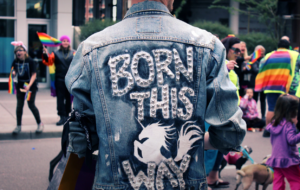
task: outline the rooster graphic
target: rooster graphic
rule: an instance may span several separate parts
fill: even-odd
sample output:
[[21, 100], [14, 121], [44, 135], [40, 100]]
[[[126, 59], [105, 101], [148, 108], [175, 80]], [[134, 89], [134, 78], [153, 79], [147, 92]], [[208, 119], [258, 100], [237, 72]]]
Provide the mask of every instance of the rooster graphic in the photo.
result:
[[[168, 158], [164, 157], [160, 151], [162, 147], [166, 149], [164, 150], [170, 151], [170, 147], [173, 145], [169, 141], [172, 139], [176, 139], [176, 128], [172, 125], [164, 126], [159, 122], [147, 125], [147, 127], [145, 127], [137, 120], [140, 124], [143, 129], [138, 137], [140, 139], [134, 141], [134, 156], [140, 161], [146, 164], [150, 162], [154, 162], [158, 164], [163, 160]], [[173, 161], [181, 161], [184, 155], [190, 150], [197, 147], [197, 141], [203, 138], [203, 132], [200, 127], [194, 124], [196, 122], [188, 121], [182, 125], [180, 132], [178, 132], [177, 147], [177, 154]]]

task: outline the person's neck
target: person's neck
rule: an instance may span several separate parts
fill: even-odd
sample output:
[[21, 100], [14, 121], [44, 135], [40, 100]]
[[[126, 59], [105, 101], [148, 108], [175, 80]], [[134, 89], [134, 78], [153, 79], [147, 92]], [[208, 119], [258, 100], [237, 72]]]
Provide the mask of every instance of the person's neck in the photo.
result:
[[23, 58], [18, 58], [19, 61], [25, 61], [25, 57]]
[[69, 48], [62, 48], [63, 53], [64, 52], [68, 52], [69, 50]]

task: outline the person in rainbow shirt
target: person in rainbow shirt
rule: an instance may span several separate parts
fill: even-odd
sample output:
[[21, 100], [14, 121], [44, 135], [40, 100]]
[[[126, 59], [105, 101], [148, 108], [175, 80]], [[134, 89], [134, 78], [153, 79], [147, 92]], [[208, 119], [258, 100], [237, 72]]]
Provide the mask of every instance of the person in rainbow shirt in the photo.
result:
[[[299, 84], [299, 63], [300, 65], [299, 57], [299, 53], [295, 51], [289, 50], [290, 43], [285, 39], [281, 39], [278, 45], [278, 49], [269, 53], [261, 60], [259, 72], [256, 78], [255, 83], [255, 92], [265, 92], [267, 99], [268, 109], [266, 117], [266, 126], [270, 123], [274, 115], [274, 110], [277, 99], [282, 94], [288, 93], [292, 95], [296, 94]], [[267, 133], [265, 136], [269, 136]]]

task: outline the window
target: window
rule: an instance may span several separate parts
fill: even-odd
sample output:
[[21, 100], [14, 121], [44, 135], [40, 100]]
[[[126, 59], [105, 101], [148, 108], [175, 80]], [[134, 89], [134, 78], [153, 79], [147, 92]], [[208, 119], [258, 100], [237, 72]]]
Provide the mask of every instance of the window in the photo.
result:
[[14, 17], [14, 0], [0, 0], [0, 16], [5, 16]]
[[72, 22], [73, 26], [80, 26], [85, 24], [86, 23], [95, 19], [105, 19], [105, 0], [72, 0], [73, 2], [73, 15]]
[[12, 20], [0, 19], [0, 29], [1, 27], [0, 34], [0, 45], [1, 43], [0, 50], [0, 77], [8, 77], [9, 75], [11, 66], [14, 59], [14, 46], [11, 45], [11, 42], [14, 41], [14, 20]]
[[50, 19], [50, 0], [27, 0], [27, 18], [43, 18]]

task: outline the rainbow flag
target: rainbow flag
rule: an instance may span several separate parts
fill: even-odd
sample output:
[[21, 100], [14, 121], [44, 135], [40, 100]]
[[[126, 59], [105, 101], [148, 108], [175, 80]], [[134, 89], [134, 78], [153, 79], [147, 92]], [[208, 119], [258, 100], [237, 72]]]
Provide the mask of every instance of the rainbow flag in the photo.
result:
[[248, 62], [246, 65], [246, 69], [249, 70], [251, 70], [253, 62]]
[[49, 68], [50, 77], [51, 95], [52, 97], [56, 97], [56, 93], [55, 82], [55, 64], [50, 65], [48, 66]]
[[262, 55], [261, 49], [259, 49], [253, 53], [251, 60], [252, 63], [256, 62]]
[[[29, 101], [30, 101], [32, 91], [31, 93], [31, 91], [27, 91], [25, 97], [26, 100]], [[23, 86], [23, 88], [26, 88], [29, 84], [26, 82], [25, 82]]]
[[9, 76], [8, 87], [8, 93], [11, 94], [16, 94], [16, 89], [15, 84], [13, 80], [13, 76], [12, 73], [14, 68], [12, 66], [11, 71]]
[[299, 51], [299, 47], [294, 47], [295, 52], [296, 51]]
[[39, 39], [44, 46], [53, 47], [60, 46], [62, 42], [57, 39], [50, 36], [46, 34], [41, 32], [37, 32], [37, 36], [38, 34]]
[[31, 95], [32, 92], [30, 91], [28, 91], [26, 95], [26, 100], [29, 101], [30, 101]]
[[256, 62], [260, 57], [261, 59], [262, 54], [261, 49], [258, 49], [258, 50], [254, 52], [251, 58], [251, 61], [246, 64], [246, 68], [247, 70], [251, 70], [252, 65], [251, 67], [251, 65]]
[[255, 91], [260, 92], [260, 91], [264, 91], [266, 93], [286, 93], [289, 91], [292, 80], [292, 79], [291, 57], [288, 51], [274, 51], [266, 61], [261, 64], [260, 69], [255, 81]]

